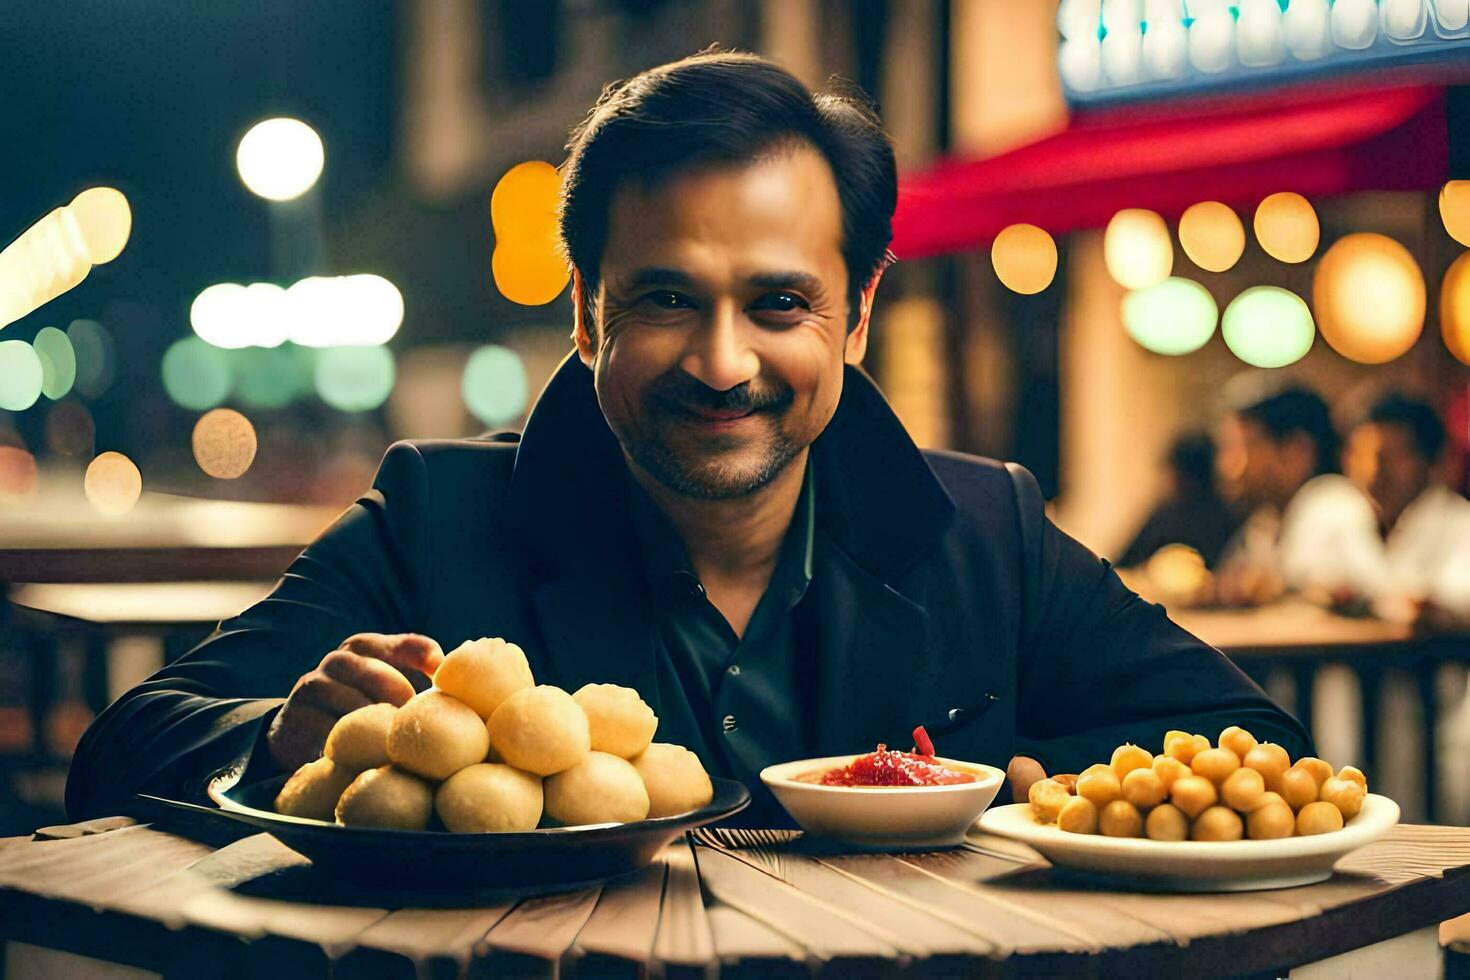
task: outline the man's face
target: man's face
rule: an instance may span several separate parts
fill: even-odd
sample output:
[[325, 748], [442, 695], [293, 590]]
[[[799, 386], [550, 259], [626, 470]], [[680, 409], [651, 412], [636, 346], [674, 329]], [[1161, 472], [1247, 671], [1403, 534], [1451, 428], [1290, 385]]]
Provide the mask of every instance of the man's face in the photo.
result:
[[1406, 426], [1368, 422], [1355, 428], [1350, 436], [1345, 460], [1347, 475], [1367, 493], [1383, 516], [1394, 519], [1422, 492], [1430, 479], [1432, 463], [1420, 454]]
[[841, 392], [844, 362], [858, 363], [863, 353], [866, 326], [848, 335], [848, 275], [843, 255], [841, 206], [830, 168], [815, 150], [797, 148], [776, 152], [748, 165], [706, 168], [677, 175], [653, 188], [626, 183], [613, 198], [597, 296], [598, 321], [596, 347], [579, 340], [582, 357], [594, 370], [598, 399], [608, 422], [631, 461], [673, 492], [707, 500], [744, 496], [766, 485], [809, 446], [833, 417]]
[[1276, 494], [1276, 471], [1279, 467], [1277, 444], [1260, 425], [1232, 414], [1222, 420], [1217, 433], [1216, 469], [1225, 495], [1253, 507], [1272, 501]]

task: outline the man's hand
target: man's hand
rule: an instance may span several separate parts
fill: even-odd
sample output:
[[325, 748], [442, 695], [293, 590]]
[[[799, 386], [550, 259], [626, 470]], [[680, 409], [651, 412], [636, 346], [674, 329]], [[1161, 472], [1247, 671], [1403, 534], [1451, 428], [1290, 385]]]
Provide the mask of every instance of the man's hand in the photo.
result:
[[331, 728], [342, 715], [367, 705], [383, 701], [400, 707], [416, 693], [405, 672], [412, 671], [431, 676], [445, 657], [437, 641], [418, 634], [389, 635], [362, 632], [346, 639], [340, 648], [327, 654], [315, 669], [299, 678], [266, 734], [271, 759], [288, 773], [319, 757]]
[[1017, 803], [1029, 802], [1029, 790], [1032, 784], [1045, 778], [1047, 774], [1041, 764], [1034, 759], [1023, 756], [1016, 756], [1011, 759], [1006, 772], [1007, 779], [1013, 789], [1013, 800]]

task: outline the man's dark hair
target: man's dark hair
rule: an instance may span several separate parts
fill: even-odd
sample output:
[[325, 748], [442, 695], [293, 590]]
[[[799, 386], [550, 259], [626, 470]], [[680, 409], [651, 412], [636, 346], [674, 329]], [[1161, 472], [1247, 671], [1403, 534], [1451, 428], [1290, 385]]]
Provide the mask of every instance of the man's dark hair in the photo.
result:
[[617, 188], [629, 179], [651, 188], [676, 173], [705, 165], [741, 165], [788, 147], [808, 145], [821, 153], [833, 171], [843, 215], [843, 255], [849, 272], [850, 328], [857, 323], [859, 293], [890, 259], [891, 223], [897, 196], [896, 165], [891, 143], [869, 101], [854, 89], [813, 93], [786, 70], [752, 54], [709, 50], [608, 85], [586, 119], [572, 131], [563, 172], [560, 217], [564, 250], [583, 279], [589, 325], [608, 231], [610, 205]]
[[1189, 485], [1188, 491], [1214, 494], [1216, 445], [1210, 435], [1201, 431], [1191, 431], [1178, 436], [1171, 445], [1167, 455], [1168, 466]]
[[1426, 402], [1398, 393], [1393, 393], [1385, 396], [1372, 405], [1366, 416], [1365, 421], [1373, 424], [1402, 426], [1407, 430], [1417, 450], [1424, 459], [1431, 462], [1437, 459], [1444, 448], [1447, 436], [1445, 426], [1434, 408]]
[[1241, 419], [1261, 426], [1274, 441], [1280, 442], [1297, 435], [1304, 435], [1312, 441], [1316, 450], [1315, 475], [1337, 471], [1340, 441], [1327, 404], [1317, 393], [1302, 385], [1290, 385], [1236, 408], [1236, 413]]

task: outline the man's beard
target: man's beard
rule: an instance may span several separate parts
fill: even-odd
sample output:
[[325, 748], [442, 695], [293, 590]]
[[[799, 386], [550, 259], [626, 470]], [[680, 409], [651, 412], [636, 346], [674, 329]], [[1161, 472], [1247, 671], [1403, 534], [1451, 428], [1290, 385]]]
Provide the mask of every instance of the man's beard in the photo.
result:
[[[630, 458], [670, 491], [693, 499], [720, 500], [744, 497], [769, 485], [799, 454], [804, 447], [791, 438], [780, 422], [795, 399], [790, 389], [753, 390], [748, 382], [727, 391], [715, 391], [686, 375], [672, 374], [655, 383], [643, 397], [643, 415], [647, 421], [646, 432], [629, 440], [624, 447]], [[757, 456], [754, 462], [736, 466], [725, 463], [721, 453], [693, 461], [658, 436], [676, 427], [686, 430], [699, 424], [689, 419], [691, 409], [738, 412], [748, 410], [758, 416], [761, 434], [739, 440], [742, 457]], [[734, 440], [730, 435], [712, 434], [711, 441]]]

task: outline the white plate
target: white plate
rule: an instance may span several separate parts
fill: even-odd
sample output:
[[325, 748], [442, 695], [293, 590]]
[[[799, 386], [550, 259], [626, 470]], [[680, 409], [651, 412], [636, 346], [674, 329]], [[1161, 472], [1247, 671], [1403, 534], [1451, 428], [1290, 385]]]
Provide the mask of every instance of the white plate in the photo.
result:
[[923, 787], [837, 787], [798, 781], [795, 777], [811, 772], [847, 766], [859, 755], [798, 760], [765, 768], [759, 776], [803, 830], [867, 847], [883, 849], [910, 849], [958, 846], [964, 842], [966, 832], [994, 798], [1004, 779], [1004, 772], [992, 766], [942, 758], [935, 760], [948, 767], [977, 776], [975, 782]]
[[1275, 840], [1219, 842], [1167, 842], [1066, 833], [1053, 824], [1038, 824], [1028, 803], [997, 807], [983, 814], [978, 825], [983, 831], [1025, 842], [1061, 869], [1100, 878], [1110, 878], [1131, 890], [1140, 889], [1198, 892], [1255, 890], [1296, 886], [1327, 879], [1339, 858], [1381, 837], [1399, 821], [1400, 809], [1389, 797], [1368, 794], [1360, 812], [1339, 831], [1318, 835]]

